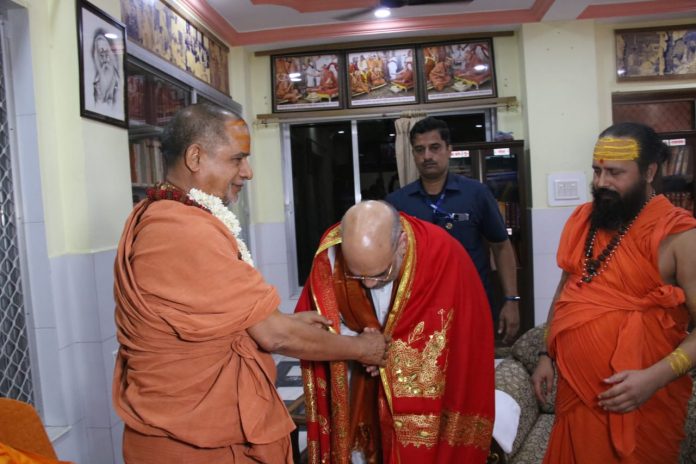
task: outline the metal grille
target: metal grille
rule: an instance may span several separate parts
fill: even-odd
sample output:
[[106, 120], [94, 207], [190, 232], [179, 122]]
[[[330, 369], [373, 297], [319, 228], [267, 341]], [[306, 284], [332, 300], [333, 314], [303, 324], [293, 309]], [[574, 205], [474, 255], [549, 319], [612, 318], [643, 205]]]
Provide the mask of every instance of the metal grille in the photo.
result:
[[652, 127], [657, 133], [666, 132], [685, 131], [694, 129], [694, 101], [683, 100], [685, 101], [674, 101], [647, 103], [623, 104], [613, 104], [613, 123], [628, 122], [638, 122]]
[[8, 118], [8, 105], [5, 81], [5, 63], [1, 40], [0, 43], [0, 396], [12, 398], [33, 403], [33, 390], [30, 369], [30, 357], [23, 297], [20, 267], [20, 255], [18, 246], [11, 158]]

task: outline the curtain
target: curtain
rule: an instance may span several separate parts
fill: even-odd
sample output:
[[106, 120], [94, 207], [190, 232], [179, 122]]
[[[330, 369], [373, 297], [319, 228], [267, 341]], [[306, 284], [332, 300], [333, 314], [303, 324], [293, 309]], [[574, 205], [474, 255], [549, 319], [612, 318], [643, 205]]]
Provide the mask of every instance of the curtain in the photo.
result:
[[410, 131], [414, 124], [424, 117], [412, 117], [408, 118], [405, 117], [395, 120], [396, 135], [395, 148], [398, 177], [401, 188], [419, 178], [419, 175], [412, 155], [409, 137]]

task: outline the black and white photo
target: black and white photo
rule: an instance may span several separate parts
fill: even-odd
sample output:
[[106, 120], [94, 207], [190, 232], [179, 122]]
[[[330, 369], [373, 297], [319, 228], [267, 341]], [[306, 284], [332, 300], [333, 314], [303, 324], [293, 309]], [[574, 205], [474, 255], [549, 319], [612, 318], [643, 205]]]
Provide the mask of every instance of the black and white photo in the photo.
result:
[[81, 111], [82, 116], [125, 127], [127, 123], [126, 94], [126, 83], [124, 63], [125, 55], [125, 26], [117, 20], [85, 1], [79, 0], [77, 6], [78, 41]]

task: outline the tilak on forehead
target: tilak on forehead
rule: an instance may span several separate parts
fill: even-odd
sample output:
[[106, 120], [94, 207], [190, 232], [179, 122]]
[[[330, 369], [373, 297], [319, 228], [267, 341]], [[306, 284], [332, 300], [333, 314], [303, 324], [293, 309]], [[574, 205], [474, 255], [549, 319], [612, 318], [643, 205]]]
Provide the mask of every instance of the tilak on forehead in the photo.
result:
[[243, 119], [239, 118], [227, 120], [226, 126], [234, 140], [238, 145], [240, 149], [243, 153], [249, 153], [250, 149], [250, 136], [247, 124]]
[[629, 138], [624, 138], [602, 137], [597, 142], [594, 149], [593, 158], [601, 164], [605, 161], [630, 161], [639, 158], [639, 146], [636, 140]]

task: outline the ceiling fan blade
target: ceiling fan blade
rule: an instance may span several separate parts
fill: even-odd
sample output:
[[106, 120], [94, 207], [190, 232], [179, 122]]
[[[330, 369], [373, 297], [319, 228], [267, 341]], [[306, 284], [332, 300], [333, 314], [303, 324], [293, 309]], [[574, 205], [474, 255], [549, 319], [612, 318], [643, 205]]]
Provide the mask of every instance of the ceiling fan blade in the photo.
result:
[[335, 20], [340, 21], [348, 21], [364, 16], [373, 12], [375, 8], [371, 7], [370, 8], [366, 8], [358, 10], [341, 15], [334, 17]]

